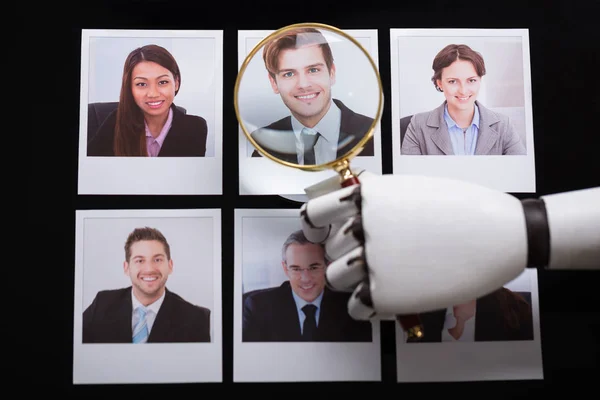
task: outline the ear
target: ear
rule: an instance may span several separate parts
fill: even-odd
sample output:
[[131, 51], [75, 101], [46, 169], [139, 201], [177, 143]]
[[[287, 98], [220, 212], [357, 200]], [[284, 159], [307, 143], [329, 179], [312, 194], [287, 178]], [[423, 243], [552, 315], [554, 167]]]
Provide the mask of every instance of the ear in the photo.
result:
[[127, 275], [129, 274], [129, 265], [127, 261], [124, 261], [123, 264], [124, 274]]
[[283, 270], [286, 276], [289, 278], [289, 272], [287, 268], [286, 269], [286, 264], [283, 260], [281, 263], [281, 265]]
[[273, 78], [269, 72], [267, 72], [268, 76], [268, 78], [270, 82], [272, 89], [275, 94], [279, 94], [279, 92], [276, 80]]
[[180, 85], [180, 81], [179, 78], [176, 78], [175, 81], [175, 93], [177, 94], [179, 90]]
[[330, 71], [330, 75], [331, 85], [334, 85], [336, 80], [336, 68], [334, 63], [332, 63]]
[[438, 88], [438, 89], [441, 93], [443, 90], [442, 91], [441, 81], [440, 79], [436, 79], [436, 84]]
[[169, 274], [170, 275], [173, 271], [173, 261], [171, 258], [168, 262]]

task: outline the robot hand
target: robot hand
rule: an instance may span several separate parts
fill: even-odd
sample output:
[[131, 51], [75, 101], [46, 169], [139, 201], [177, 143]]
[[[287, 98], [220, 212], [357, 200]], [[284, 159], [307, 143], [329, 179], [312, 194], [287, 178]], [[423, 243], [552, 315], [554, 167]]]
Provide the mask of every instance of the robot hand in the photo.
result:
[[302, 205], [300, 215], [305, 236], [314, 243], [323, 243], [330, 263], [326, 275], [328, 286], [334, 290], [353, 292], [348, 305], [349, 314], [355, 319], [364, 320], [377, 316], [382, 318], [426, 312], [465, 302], [492, 292], [514, 279], [526, 268], [571, 269], [598, 269], [600, 264], [600, 188], [570, 192], [522, 201], [511, 195], [464, 181], [432, 177], [400, 175], [376, 175], [365, 172], [359, 175], [360, 184], [335, 190], [311, 199]]

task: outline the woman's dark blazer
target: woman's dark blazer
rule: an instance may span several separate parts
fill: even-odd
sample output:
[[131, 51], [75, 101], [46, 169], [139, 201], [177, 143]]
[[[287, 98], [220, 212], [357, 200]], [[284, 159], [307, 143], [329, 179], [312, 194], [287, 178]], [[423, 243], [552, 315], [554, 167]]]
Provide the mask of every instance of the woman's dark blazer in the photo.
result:
[[[206, 120], [201, 117], [193, 115], [185, 114], [179, 110], [172, 103], [173, 117], [172, 126], [167, 136], [164, 141], [158, 156], [161, 157], [204, 157], [206, 152], [206, 144], [208, 128]], [[98, 131], [88, 144], [87, 153], [88, 156], [114, 156], [113, 148], [116, 119], [117, 110], [113, 110], [107, 117], [98, 130]]]

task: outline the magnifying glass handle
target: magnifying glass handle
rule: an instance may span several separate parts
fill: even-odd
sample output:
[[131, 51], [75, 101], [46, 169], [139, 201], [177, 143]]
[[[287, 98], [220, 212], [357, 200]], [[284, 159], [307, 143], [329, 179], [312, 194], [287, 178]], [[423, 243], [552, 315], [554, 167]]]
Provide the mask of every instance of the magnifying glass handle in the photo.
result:
[[[399, 323], [408, 336], [409, 339], [422, 337], [424, 334], [424, 330], [422, 325], [421, 320], [418, 314], [414, 314], [410, 315], [397, 315], [396, 318]], [[345, 188], [350, 186], [357, 185], [360, 183], [357, 177], [350, 173], [345, 175], [342, 179], [341, 186]]]

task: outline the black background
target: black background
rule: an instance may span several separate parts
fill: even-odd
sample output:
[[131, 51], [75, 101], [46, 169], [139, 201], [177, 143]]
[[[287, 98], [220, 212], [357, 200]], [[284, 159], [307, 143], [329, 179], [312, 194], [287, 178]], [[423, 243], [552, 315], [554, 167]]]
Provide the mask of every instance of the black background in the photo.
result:
[[[522, 198], [598, 186], [600, 182], [600, 164], [597, 153], [599, 104], [598, 79], [600, 38], [595, 27], [600, 3], [596, 1], [529, 2], [525, 1], [389, 1], [237, 1], [217, 2], [203, 1], [121, 0], [46, 4], [54, 15], [59, 15], [46, 37], [40, 37], [38, 48], [31, 49], [33, 55], [50, 53], [50, 61], [60, 60], [58, 73], [43, 80], [42, 90], [35, 91], [34, 98], [58, 110], [37, 129], [39, 153], [30, 180], [30, 237], [25, 243], [32, 255], [44, 255], [44, 269], [34, 262], [34, 268], [44, 275], [43, 292], [34, 299], [46, 318], [39, 322], [48, 324], [33, 364], [42, 367], [34, 383], [43, 383], [48, 393], [69, 392], [79, 395], [99, 394], [103, 396], [142, 394], [146, 396], [211, 396], [205, 389], [217, 389], [219, 396], [242, 390], [239, 396], [295, 393], [304, 396], [355, 394], [358, 388], [372, 391], [393, 390], [387, 396], [453, 395], [482, 398], [496, 393], [512, 397], [553, 394], [556, 387], [568, 389], [567, 395], [580, 395], [581, 385], [594, 385], [599, 376], [598, 357], [600, 342], [600, 303], [596, 295], [600, 281], [598, 271], [539, 271], [542, 345], [545, 379], [541, 381], [474, 382], [460, 383], [396, 383], [394, 327], [392, 322], [382, 324], [382, 382], [245, 384], [233, 383], [233, 250], [234, 208], [297, 208], [300, 204], [275, 196], [238, 196], [237, 127], [233, 103], [233, 89], [237, 71], [237, 29], [277, 29], [293, 23], [314, 22], [330, 24], [342, 29], [378, 29], [380, 71], [386, 99], [391, 99], [389, 28], [529, 28], [537, 192], [515, 195]], [[222, 212], [223, 350], [223, 384], [131, 385], [72, 385], [72, 347], [75, 235], [75, 209], [165, 209], [190, 208], [220, 208]], [[220, 29], [224, 31], [223, 160], [223, 196], [77, 196], [81, 29]], [[391, 102], [386, 100], [381, 117], [383, 173], [392, 173]], [[22, 373], [31, 377], [28, 367]], [[156, 369], [163, 368], [157, 359]]]

